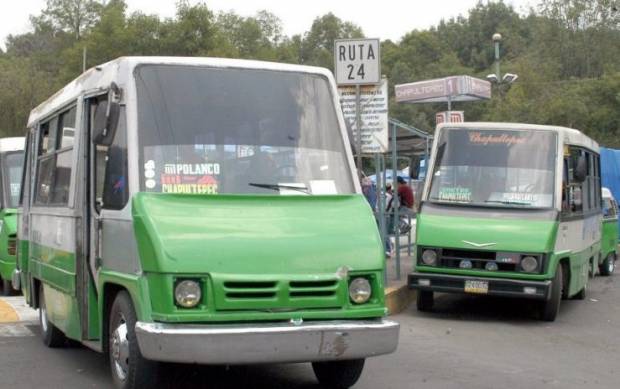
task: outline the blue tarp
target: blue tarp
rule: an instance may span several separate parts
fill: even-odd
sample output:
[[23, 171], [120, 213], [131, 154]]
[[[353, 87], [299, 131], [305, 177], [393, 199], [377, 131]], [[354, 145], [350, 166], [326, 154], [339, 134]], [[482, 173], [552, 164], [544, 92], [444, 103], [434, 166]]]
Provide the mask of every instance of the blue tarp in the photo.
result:
[[[616, 201], [620, 201], [620, 150], [612, 149], [601, 147], [600, 150], [601, 176], [602, 186], [610, 189]], [[620, 219], [619, 221], [619, 227], [620, 225]]]

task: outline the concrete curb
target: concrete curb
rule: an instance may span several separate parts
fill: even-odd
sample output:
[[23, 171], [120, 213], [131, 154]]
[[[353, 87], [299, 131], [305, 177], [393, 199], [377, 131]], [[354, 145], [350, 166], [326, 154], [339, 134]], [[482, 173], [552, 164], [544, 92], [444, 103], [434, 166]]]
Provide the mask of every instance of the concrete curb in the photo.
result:
[[19, 317], [16, 310], [7, 302], [0, 298], [0, 323], [10, 323], [19, 321]]
[[410, 290], [406, 284], [396, 287], [389, 287], [385, 289], [385, 304], [388, 309], [389, 315], [394, 315], [399, 313], [405, 310], [414, 300], [416, 295], [414, 290]]

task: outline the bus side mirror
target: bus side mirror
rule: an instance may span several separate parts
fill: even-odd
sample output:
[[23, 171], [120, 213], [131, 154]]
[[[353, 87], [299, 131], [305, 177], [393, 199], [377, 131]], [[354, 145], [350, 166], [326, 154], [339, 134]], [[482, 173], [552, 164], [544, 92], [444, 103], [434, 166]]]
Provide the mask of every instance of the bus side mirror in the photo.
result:
[[93, 142], [97, 145], [109, 146], [112, 144], [118, 123], [120, 112], [120, 88], [114, 83], [112, 83], [107, 99], [98, 103], [94, 114], [92, 132]]
[[586, 159], [584, 155], [582, 155], [578, 157], [575, 168], [574, 173], [574, 180], [580, 183], [585, 181], [587, 174], [587, 172]]
[[419, 178], [421, 160], [419, 157], [415, 156], [410, 159], [409, 174], [410, 178], [414, 180], [418, 180]]

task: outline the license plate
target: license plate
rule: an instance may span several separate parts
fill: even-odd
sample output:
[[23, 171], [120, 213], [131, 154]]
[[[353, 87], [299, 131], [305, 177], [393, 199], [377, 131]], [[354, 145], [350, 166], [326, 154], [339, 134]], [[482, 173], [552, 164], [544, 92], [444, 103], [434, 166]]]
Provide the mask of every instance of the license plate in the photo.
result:
[[483, 294], [487, 294], [488, 292], [488, 281], [466, 280], [465, 283], [464, 290], [466, 293]]

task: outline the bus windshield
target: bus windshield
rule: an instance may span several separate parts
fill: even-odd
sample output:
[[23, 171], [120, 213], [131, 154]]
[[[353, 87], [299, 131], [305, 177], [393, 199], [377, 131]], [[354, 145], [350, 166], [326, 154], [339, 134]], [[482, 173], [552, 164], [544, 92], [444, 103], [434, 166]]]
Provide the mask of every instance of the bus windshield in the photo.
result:
[[453, 203], [477, 206], [522, 207], [551, 208], [554, 204], [554, 193], [556, 150], [556, 135], [552, 131], [447, 129], [442, 132], [438, 144], [429, 196], [430, 202], [445, 203]]
[[171, 65], [144, 65], [136, 69], [141, 180], [141, 190], [149, 192], [207, 194], [339, 194], [354, 193], [353, 179], [347, 158], [328, 80], [320, 75], [280, 71]]
[[5, 206], [8, 208], [17, 208], [19, 202], [22, 174], [22, 167], [24, 159], [24, 152], [21, 151], [4, 154], [2, 162], [2, 174], [3, 180], [2, 185], [4, 189]]

